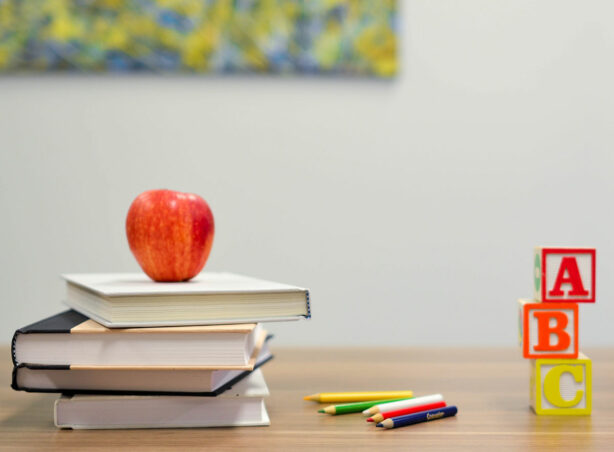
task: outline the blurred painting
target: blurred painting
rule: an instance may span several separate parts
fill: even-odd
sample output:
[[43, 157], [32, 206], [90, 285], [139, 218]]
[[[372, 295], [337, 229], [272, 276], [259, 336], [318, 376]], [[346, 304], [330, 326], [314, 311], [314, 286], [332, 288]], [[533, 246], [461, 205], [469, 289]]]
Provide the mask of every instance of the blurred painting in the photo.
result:
[[234, 73], [329, 74], [381, 77], [393, 77], [397, 71], [397, 0], [91, 0], [0, 0], [0, 72], [10, 73], [56, 71], [87, 72], [132, 72], [137, 71], [227, 74]]

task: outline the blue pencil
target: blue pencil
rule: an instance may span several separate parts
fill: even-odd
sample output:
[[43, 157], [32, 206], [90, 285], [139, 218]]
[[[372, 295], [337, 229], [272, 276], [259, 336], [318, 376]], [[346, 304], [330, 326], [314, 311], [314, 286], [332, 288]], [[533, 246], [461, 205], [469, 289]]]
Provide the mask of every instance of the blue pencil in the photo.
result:
[[458, 410], [456, 406], [450, 406], [441, 408], [395, 417], [386, 419], [376, 425], [378, 427], [391, 428], [395, 428], [414, 424], [439, 419], [456, 415]]

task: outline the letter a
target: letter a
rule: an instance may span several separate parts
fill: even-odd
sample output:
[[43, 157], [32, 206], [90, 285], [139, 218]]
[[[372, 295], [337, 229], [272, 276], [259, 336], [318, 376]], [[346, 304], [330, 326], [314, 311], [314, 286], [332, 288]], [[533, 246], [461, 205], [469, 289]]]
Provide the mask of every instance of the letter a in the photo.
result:
[[564, 292], [560, 289], [563, 284], [570, 284], [572, 287], [568, 295], [571, 296], [588, 296], [588, 291], [584, 288], [577, 263], [576, 258], [568, 256], [569, 257], [563, 257], [561, 263], [554, 287], [549, 293], [550, 296], [564, 296]]

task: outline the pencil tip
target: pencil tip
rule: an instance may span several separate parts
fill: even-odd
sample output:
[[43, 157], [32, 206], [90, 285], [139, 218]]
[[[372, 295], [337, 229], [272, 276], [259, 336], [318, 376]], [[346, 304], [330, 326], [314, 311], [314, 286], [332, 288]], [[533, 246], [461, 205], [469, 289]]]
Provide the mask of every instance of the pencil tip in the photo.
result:
[[304, 396], [304, 400], [312, 400], [314, 396], [312, 395], [306, 395], [308, 396]]
[[383, 424], [382, 423], [378, 423], [377, 425], [376, 423], [376, 427], [383, 427]]
[[326, 413], [324, 409], [320, 409], [319, 411], [318, 409], [318, 413]]
[[371, 418], [367, 418], [366, 421], [369, 422], [373, 422], [373, 419]]

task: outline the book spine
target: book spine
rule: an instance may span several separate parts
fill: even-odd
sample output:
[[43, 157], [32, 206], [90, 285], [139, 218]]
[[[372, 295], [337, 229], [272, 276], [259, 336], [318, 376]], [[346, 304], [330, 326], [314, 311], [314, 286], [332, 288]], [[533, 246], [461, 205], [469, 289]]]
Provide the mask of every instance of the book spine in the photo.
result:
[[21, 389], [17, 384], [17, 375], [18, 367], [16, 366], [14, 366], [12, 372], [11, 384], [11, 388], [16, 391], [22, 390]]
[[39, 393], [39, 392], [48, 393], [63, 392], [63, 390], [59, 389], [34, 388], [24, 387], [19, 386], [18, 381], [18, 376], [22, 368], [37, 370], [37, 369], [44, 370], [70, 370], [70, 365], [37, 365], [33, 364], [19, 363], [13, 367], [11, 383], [11, 388], [16, 391], [34, 392]]
[[12, 338], [11, 347], [11, 354], [12, 362], [14, 366], [17, 366], [16, 355], [16, 341], [19, 334], [21, 334], [21, 330], [16, 330]]

